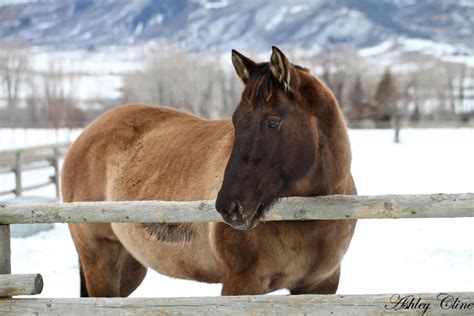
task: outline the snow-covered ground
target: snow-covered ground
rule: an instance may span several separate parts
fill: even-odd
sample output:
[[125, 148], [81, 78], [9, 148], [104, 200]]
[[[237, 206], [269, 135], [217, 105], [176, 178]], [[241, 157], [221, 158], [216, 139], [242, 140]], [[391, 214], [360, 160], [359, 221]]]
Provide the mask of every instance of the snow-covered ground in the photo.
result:
[[0, 149], [13, 149], [33, 146], [51, 144], [72, 142], [80, 133], [82, 129], [70, 129], [62, 128], [53, 130], [49, 129], [33, 128], [24, 129], [4, 128], [0, 128]]
[[[438, 219], [360, 220], [350, 248], [344, 260], [339, 293], [383, 293], [461, 291], [474, 291], [474, 218]], [[474, 192], [474, 129], [406, 129], [401, 132], [401, 144], [392, 144], [393, 132], [389, 130], [350, 130], [353, 154], [353, 174], [360, 194], [460, 193], [465, 192]], [[42, 297], [79, 297], [79, 285], [76, 254], [66, 225], [57, 224], [55, 229], [29, 238], [13, 238], [12, 243], [12, 273], [42, 273], [45, 283]], [[221, 286], [174, 279], [149, 271], [145, 281], [131, 296], [200, 296], [219, 295]], [[0, 148], [11, 147], [12, 143], [0, 129]], [[50, 187], [37, 194], [54, 197], [54, 188]], [[1, 174], [0, 191], [8, 185], [9, 180]], [[31, 175], [27, 178], [34, 178], [40, 175]]]
[[[52, 130], [44, 129], [33, 129], [35, 128], [24, 129], [0, 128], [0, 150], [5, 149], [14, 149], [42, 145], [60, 143], [71, 143], [80, 133], [82, 129], [68, 129], [64, 128]], [[48, 168], [24, 171], [22, 181], [23, 186], [29, 186], [46, 182], [50, 176], [54, 175], [54, 168]], [[0, 191], [13, 189], [15, 185], [15, 180], [13, 172], [8, 174], [0, 174]], [[50, 186], [44, 187], [26, 192], [25, 194], [35, 196], [44, 196], [54, 198], [55, 196], [54, 186], [52, 183]], [[0, 197], [0, 199], [14, 198], [13, 194]]]

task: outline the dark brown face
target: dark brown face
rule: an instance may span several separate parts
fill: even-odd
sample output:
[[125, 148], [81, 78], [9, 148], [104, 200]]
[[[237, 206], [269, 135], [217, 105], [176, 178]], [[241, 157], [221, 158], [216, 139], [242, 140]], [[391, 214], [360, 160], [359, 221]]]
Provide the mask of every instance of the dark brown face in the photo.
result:
[[[314, 166], [317, 149], [314, 121], [300, 105], [297, 91], [290, 92], [285, 90], [285, 85], [278, 81], [270, 71], [270, 64], [262, 64], [253, 69], [248, 70], [249, 77], [244, 81], [246, 85], [242, 99], [235, 111], [232, 118], [235, 130], [235, 139], [231, 155], [225, 170], [224, 179], [216, 201], [216, 207], [226, 223], [237, 229], [246, 230], [253, 228], [257, 225], [267, 209], [278, 199], [289, 195], [294, 189], [298, 181], [304, 178]], [[264, 89], [261, 91], [251, 91], [247, 89]]]

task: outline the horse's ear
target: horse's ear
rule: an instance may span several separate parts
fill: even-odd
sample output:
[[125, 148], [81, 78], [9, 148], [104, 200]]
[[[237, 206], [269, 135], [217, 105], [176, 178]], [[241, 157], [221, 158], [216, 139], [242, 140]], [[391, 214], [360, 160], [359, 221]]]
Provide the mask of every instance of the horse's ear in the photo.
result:
[[237, 51], [233, 49], [232, 52], [232, 62], [236, 71], [237, 74], [243, 82], [245, 84], [246, 84], [251, 75], [256, 68], [257, 64]]
[[287, 58], [279, 48], [275, 46], [272, 46], [272, 54], [270, 60], [270, 69], [272, 73], [277, 80], [285, 86], [285, 90], [292, 90], [292, 82], [296, 78], [292, 78], [293, 70], [292, 71], [293, 66], [292, 65]]

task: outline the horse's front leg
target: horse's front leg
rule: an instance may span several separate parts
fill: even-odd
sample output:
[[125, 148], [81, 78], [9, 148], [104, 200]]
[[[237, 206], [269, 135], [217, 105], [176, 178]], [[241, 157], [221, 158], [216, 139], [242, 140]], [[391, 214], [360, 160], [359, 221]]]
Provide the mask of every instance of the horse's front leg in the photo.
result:
[[251, 271], [246, 271], [238, 273], [234, 273], [230, 272], [225, 273], [222, 282], [223, 286], [222, 288], [221, 295], [225, 296], [240, 295], [254, 295], [269, 293], [268, 284], [264, 278], [260, 278]]
[[252, 295], [263, 294], [269, 292], [268, 287], [269, 283], [264, 276], [268, 274], [262, 256], [262, 252], [258, 248], [253, 231], [247, 232], [236, 230], [223, 223], [217, 223], [213, 226], [211, 235], [214, 237], [213, 246], [216, 257], [220, 263], [221, 269], [221, 274], [220, 281], [223, 285], [221, 295]]

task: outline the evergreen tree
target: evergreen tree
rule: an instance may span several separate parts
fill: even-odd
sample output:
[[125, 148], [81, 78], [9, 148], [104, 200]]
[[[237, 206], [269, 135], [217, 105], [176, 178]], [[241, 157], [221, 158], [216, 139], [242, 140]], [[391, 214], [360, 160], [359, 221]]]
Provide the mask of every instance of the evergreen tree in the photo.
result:
[[396, 107], [396, 102], [400, 96], [395, 80], [392, 75], [389, 69], [386, 69], [380, 81], [377, 86], [376, 91], [374, 98], [379, 109], [379, 112], [382, 120], [390, 120], [394, 114]]

